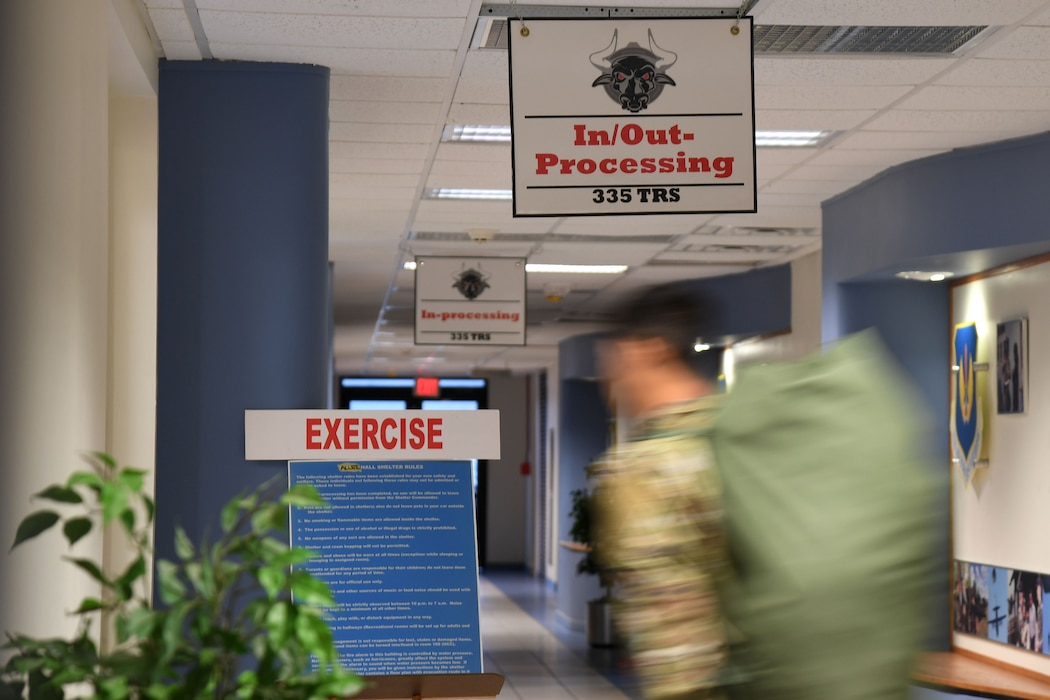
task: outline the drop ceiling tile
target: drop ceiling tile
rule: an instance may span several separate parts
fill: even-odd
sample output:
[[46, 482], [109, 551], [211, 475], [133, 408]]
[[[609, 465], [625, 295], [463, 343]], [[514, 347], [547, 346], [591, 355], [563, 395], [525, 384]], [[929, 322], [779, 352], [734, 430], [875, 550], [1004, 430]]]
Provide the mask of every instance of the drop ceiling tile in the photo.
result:
[[493, 79], [506, 80], [509, 74], [508, 52], [500, 50], [471, 49], [466, 56], [461, 77], [467, 79], [481, 79], [486, 80]]
[[915, 132], [870, 131], [865, 130], [846, 136], [836, 147], [865, 150], [878, 150], [883, 149], [924, 151], [950, 149], [998, 141], [1012, 136], [1011, 132], [939, 132], [935, 131]]
[[345, 158], [370, 160], [393, 159], [401, 160], [410, 159], [423, 161], [428, 156], [429, 144], [410, 144], [370, 143], [359, 141], [342, 141], [330, 138], [329, 145], [329, 157], [334, 159]]
[[467, 170], [459, 173], [445, 172], [431, 172], [426, 184], [428, 188], [486, 189], [511, 189], [512, 185], [511, 174], [508, 168], [497, 168], [486, 171], [480, 169], [474, 170]]
[[[467, 13], [471, 4], [469, 0], [386, 0], [302, 0], [250, 0], [252, 12], [297, 14], [323, 14], [328, 15], [402, 17], [462, 17]], [[195, 0], [199, 9], [244, 11], [246, 5], [245, 0]]]
[[912, 88], [907, 85], [865, 86], [829, 86], [811, 84], [807, 85], [755, 85], [755, 109], [764, 110], [791, 109], [808, 110], [847, 110], [880, 109], [892, 103], [907, 93]]
[[641, 265], [664, 250], [668, 244], [660, 243], [655, 244], [594, 242], [554, 243], [548, 242], [542, 244], [542, 248], [529, 258], [529, 262], [555, 264], [625, 264], [631, 266]]
[[158, 37], [163, 41], [195, 41], [193, 30], [188, 20], [184, 9], [180, 5], [179, 9], [151, 9], [149, 14]]
[[682, 215], [653, 215], [649, 216], [635, 215], [599, 217], [565, 217], [556, 227], [556, 233], [604, 235], [674, 235], [688, 233], [707, 222], [712, 215], [696, 214]]
[[[438, 159], [433, 163], [430, 173], [431, 178], [448, 176], [449, 177], [475, 176], [485, 179], [506, 179], [509, 189], [510, 173], [509, 162], [473, 161]], [[492, 187], [497, 187], [493, 183]]]
[[983, 58], [1002, 59], [1046, 60], [1050, 59], [1050, 27], [1018, 27], [1002, 37], [994, 36], [995, 40], [981, 45], [978, 55]]
[[875, 110], [827, 110], [815, 111], [793, 110], [762, 110], [756, 110], [755, 120], [756, 130], [818, 130], [843, 131], [855, 128], [875, 114]]
[[952, 65], [956, 58], [895, 58], [841, 57], [828, 58], [782, 57], [772, 58], [756, 57], [754, 61], [756, 90], [758, 85], [815, 86], [870, 86], [913, 85], [924, 83]]
[[487, 257], [527, 257], [533, 248], [532, 244], [492, 242], [484, 243], [478, 243], [471, 241], [445, 241], [411, 240], [406, 242], [404, 246], [410, 258], [414, 256], [429, 256], [468, 257], [480, 256]]
[[145, 0], [145, 5], [149, 10], [153, 10], [155, 8], [172, 8], [183, 9], [184, 5], [183, 0]]
[[457, 87], [454, 98], [454, 102], [467, 103], [504, 105], [508, 103], [509, 97], [509, 82], [505, 79], [475, 79], [473, 80], [461, 80]]
[[768, 181], [779, 177], [790, 170], [795, 166], [789, 165], [773, 164], [765, 163], [759, 160], [756, 165], [756, 170], [759, 182]]
[[337, 191], [342, 191], [348, 188], [352, 189], [369, 187], [384, 188], [414, 188], [418, 183], [420, 177], [416, 174], [389, 174], [367, 173], [338, 173], [329, 175], [330, 190]]
[[340, 100], [332, 100], [329, 104], [329, 114], [331, 122], [348, 122], [390, 124], [420, 124], [433, 125], [441, 119], [441, 103], [415, 102], [411, 103], [358, 100], [354, 101]]
[[438, 78], [390, 77], [351, 75], [333, 73], [330, 82], [331, 100], [348, 101], [364, 100], [386, 102], [424, 102], [441, 103], [444, 99], [446, 91], [446, 80]]
[[929, 110], [933, 111], [954, 110], [988, 110], [1001, 111], [1050, 110], [1050, 83], [1042, 86], [1033, 85], [1029, 87], [979, 87], [932, 85], [924, 87], [898, 104], [896, 108], [906, 110]]
[[708, 225], [742, 227], [806, 228], [819, 228], [821, 224], [821, 211], [819, 206], [799, 207], [770, 206], [761, 208], [757, 214], [731, 214], [719, 215], [710, 221]]
[[[759, 209], [768, 206], [805, 206], [820, 205], [829, 195], [814, 193], [768, 193], [764, 191], [759, 193]], [[847, 189], [847, 185], [843, 182], [842, 190]]]
[[759, 165], [765, 164], [776, 165], [792, 165], [803, 161], [811, 157], [819, 150], [815, 148], [764, 147], [759, 147], [756, 152], [756, 159]]
[[822, 152], [819, 157], [813, 160], [813, 164], [849, 166], [865, 165], [887, 167], [941, 153], [946, 149], [909, 150], [885, 149], [877, 149], [867, 150], [843, 148], [837, 144], [834, 148]]
[[434, 77], [446, 78], [450, 75], [455, 53], [451, 50], [412, 50], [340, 48], [242, 44], [211, 42], [211, 50], [218, 60], [270, 61], [311, 64], [326, 66], [336, 72], [375, 76]]
[[466, 21], [461, 18], [428, 18], [424, 19], [365, 16], [347, 16], [226, 11], [212, 11], [202, 9], [199, 14], [208, 39], [216, 43], [305, 46], [316, 47], [342, 47], [351, 46], [357, 49], [458, 49]]
[[870, 178], [882, 171], [884, 167], [877, 165], [818, 165], [819, 159], [800, 166], [790, 173], [790, 180], [811, 180], [824, 181], [835, 180], [855, 184]]
[[1050, 111], [1007, 112], [993, 111], [957, 111], [903, 110], [895, 109], [880, 115], [865, 125], [865, 129], [896, 131], [933, 131], [937, 132], [954, 131], [976, 131], [999, 132], [1006, 131], [1019, 134], [1044, 130], [1050, 128]]
[[434, 125], [400, 124], [378, 124], [334, 122], [329, 127], [330, 139], [341, 141], [356, 141], [370, 143], [404, 143], [429, 144], [435, 138], [435, 129]]
[[356, 187], [344, 189], [330, 186], [330, 194], [331, 200], [330, 208], [336, 208], [338, 199], [374, 201], [388, 199], [396, 199], [409, 202], [415, 197], [416, 187]]
[[958, 67], [938, 78], [935, 84], [952, 85], [1007, 87], [1009, 86], [1026, 87], [1050, 85], [1050, 61], [1034, 60], [998, 60], [977, 58], [960, 63]]
[[509, 166], [511, 159], [511, 149], [510, 144], [475, 144], [460, 142], [442, 142], [439, 147], [437, 153], [437, 160], [483, 161], [505, 163]]
[[375, 159], [353, 158], [329, 158], [329, 174], [342, 173], [371, 173], [394, 174], [414, 174], [419, 175], [422, 171], [425, 161], [421, 159]]
[[460, 103], [451, 104], [448, 116], [447, 123], [454, 124], [477, 125], [510, 125], [509, 105]]
[[195, 41], [170, 41], [162, 40], [161, 43], [163, 51], [164, 57], [169, 60], [181, 60], [200, 61], [202, 58], [198, 45]]
[[998, 25], [1015, 23], [1044, 4], [1042, 0], [1012, 0], [1006, 3], [992, 2], [985, 0], [925, 0], [918, 2], [911, 0], [881, 0], [874, 2], [866, 0], [777, 0], [764, 3], [758, 8], [757, 19], [762, 24], [860, 25], [875, 26], [959, 25]]
[[752, 265], [694, 264], [690, 265], [651, 265], [630, 270], [624, 279], [622, 285], [633, 289], [644, 286], [674, 281], [715, 277], [745, 272], [754, 269]]

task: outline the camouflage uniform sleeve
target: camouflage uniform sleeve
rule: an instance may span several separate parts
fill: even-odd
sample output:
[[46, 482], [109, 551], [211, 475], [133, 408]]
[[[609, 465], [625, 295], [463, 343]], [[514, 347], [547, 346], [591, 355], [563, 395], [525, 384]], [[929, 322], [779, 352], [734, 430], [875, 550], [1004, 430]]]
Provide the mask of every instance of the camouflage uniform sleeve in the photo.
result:
[[720, 490], [706, 440], [678, 438], [650, 439], [622, 447], [605, 461], [595, 491], [597, 554], [601, 562], [615, 572], [619, 588], [616, 622], [629, 643], [635, 668], [647, 698], [719, 698], [715, 686], [726, 656], [725, 633], [714, 584], [727, 565], [722, 523]]

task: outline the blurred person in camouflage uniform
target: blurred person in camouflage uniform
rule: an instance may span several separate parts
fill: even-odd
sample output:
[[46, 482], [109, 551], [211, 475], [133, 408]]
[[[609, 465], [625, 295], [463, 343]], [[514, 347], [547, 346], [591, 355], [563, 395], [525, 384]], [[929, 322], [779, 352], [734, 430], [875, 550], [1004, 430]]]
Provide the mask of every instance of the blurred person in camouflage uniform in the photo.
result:
[[603, 382], [612, 403], [631, 423], [630, 432], [592, 467], [596, 523], [595, 552], [602, 564], [614, 573], [620, 590], [614, 619], [630, 650], [632, 664], [646, 698], [665, 700], [722, 699], [717, 687], [727, 656], [726, 632], [716, 586], [729, 569], [723, 529], [720, 484], [706, 433], [716, 416], [719, 401], [714, 383], [696, 372], [691, 361], [697, 336], [711, 314], [698, 299], [672, 286], [662, 286], [637, 295], [614, 314], [615, 331], [599, 348]]

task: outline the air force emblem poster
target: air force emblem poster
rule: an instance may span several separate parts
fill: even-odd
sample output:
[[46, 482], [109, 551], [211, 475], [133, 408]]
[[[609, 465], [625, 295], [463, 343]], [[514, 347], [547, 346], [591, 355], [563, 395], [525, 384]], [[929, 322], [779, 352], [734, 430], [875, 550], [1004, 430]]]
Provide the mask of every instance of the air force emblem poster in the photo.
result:
[[953, 370], [951, 426], [952, 455], [961, 468], [965, 482], [969, 483], [981, 452], [983, 414], [976, 368], [978, 339], [976, 323], [970, 322], [955, 325], [953, 341]]
[[615, 18], [511, 20], [509, 28], [514, 216], [535, 216], [755, 212], [757, 203], [755, 171], [752, 18]]

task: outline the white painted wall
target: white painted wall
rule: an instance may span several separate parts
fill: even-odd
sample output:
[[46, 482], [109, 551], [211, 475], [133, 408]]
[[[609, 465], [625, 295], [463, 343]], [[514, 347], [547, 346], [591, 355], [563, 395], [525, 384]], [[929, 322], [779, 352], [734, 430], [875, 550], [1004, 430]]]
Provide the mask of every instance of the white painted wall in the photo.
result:
[[[997, 361], [995, 344], [997, 323], [1021, 317], [1029, 318], [1029, 373], [1026, 398], [1027, 413], [1014, 415], [996, 415], [994, 372], [978, 372], [978, 380], [983, 383], [990, 401], [984, 407], [984, 439], [988, 445], [989, 467], [975, 471], [970, 486], [965, 485], [958, 467], [952, 467], [953, 557], [960, 560], [1050, 574], [1050, 550], [1045, 541], [1045, 516], [1050, 498], [1050, 470], [1047, 463], [1050, 447], [1050, 370], [1046, 362], [1050, 346], [1050, 262], [955, 287], [952, 293], [953, 311], [948, 333], [956, 323], [976, 321], [978, 334], [978, 362], [989, 362], [993, 370]], [[953, 634], [955, 646], [1050, 676], [1050, 658], [967, 635]], [[951, 358], [946, 358], [945, 372], [949, 371]]]
[[[155, 462], [157, 290], [157, 102], [155, 97], [136, 97], [112, 93], [110, 101], [109, 145], [110, 209], [109, 268], [110, 272], [107, 448], [120, 462], [149, 470], [146, 488], [152, 493]], [[123, 570], [132, 560], [122, 529], [114, 527], [106, 533], [104, 560], [109, 571]], [[103, 642], [109, 641], [104, 629]], [[149, 595], [149, 587], [141, 593]]]
[[[99, 596], [99, 588], [59, 558], [70, 553], [59, 535], [7, 553], [18, 522], [32, 509], [28, 496], [80, 467], [80, 451], [106, 449], [107, 394], [108, 284], [108, 3], [104, 0], [79, 0], [75, 2], [0, 2], [0, 417], [0, 469], [4, 473], [0, 495], [0, 630], [16, 630], [36, 635], [71, 634], [77, 621], [66, 614], [86, 595]], [[101, 537], [92, 537], [77, 545], [76, 555], [100, 558]]]
[[529, 419], [526, 380], [525, 376], [493, 375], [488, 377], [488, 396], [489, 408], [500, 410], [501, 459], [488, 461], [486, 544], [487, 561], [488, 565], [524, 564], [526, 560], [526, 499], [527, 479], [521, 475], [520, 466], [527, 458], [528, 423]]

